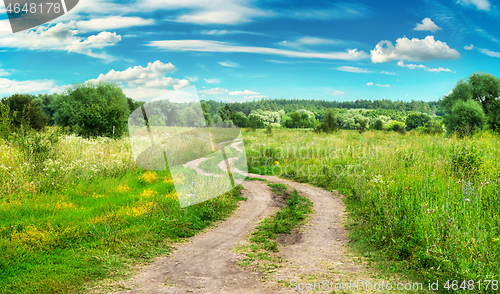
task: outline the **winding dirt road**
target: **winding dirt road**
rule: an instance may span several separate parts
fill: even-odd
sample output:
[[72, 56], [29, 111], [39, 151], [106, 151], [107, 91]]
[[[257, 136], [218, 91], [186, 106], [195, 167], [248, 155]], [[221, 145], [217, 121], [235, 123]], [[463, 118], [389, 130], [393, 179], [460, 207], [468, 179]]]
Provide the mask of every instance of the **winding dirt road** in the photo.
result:
[[344, 281], [366, 275], [366, 268], [348, 254], [344, 246], [348, 242], [347, 231], [343, 228], [344, 208], [339, 195], [322, 189], [269, 176], [251, 175], [248, 176], [262, 178], [271, 182], [287, 184], [298, 191], [300, 195], [308, 197], [314, 204], [314, 212], [305, 225], [292, 234], [279, 239], [287, 246], [280, 247], [280, 255], [285, 261], [284, 266], [278, 269], [265, 279], [260, 279], [260, 273], [242, 269], [236, 264], [246, 256], [233, 252], [233, 248], [245, 242], [260, 220], [273, 213], [277, 208], [272, 199], [272, 195], [266, 183], [258, 181], [247, 181], [243, 183], [244, 188], [243, 195], [247, 200], [242, 202], [235, 214], [216, 226], [191, 238], [189, 242], [180, 244], [169, 256], [158, 258], [141, 269], [138, 275], [126, 281], [120, 282], [120, 286], [130, 289], [119, 293], [184, 293], [188, 292], [201, 293], [284, 293], [293, 292], [291, 281], [315, 283], [325, 280]]

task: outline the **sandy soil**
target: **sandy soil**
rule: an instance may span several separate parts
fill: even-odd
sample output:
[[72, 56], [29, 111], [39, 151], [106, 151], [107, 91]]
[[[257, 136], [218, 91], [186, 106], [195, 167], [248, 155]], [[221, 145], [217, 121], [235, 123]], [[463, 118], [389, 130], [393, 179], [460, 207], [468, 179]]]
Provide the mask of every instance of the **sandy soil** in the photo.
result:
[[244, 189], [243, 196], [248, 198], [231, 217], [212, 228], [191, 238], [189, 242], [181, 244], [169, 256], [158, 258], [153, 262], [141, 268], [138, 275], [119, 284], [130, 289], [120, 293], [184, 293], [188, 292], [201, 293], [282, 293], [295, 292], [290, 289], [290, 281], [315, 283], [330, 280], [344, 281], [366, 275], [364, 266], [348, 255], [344, 247], [348, 241], [347, 232], [343, 227], [344, 209], [340, 195], [322, 189], [269, 176], [249, 175], [278, 183], [284, 183], [296, 189], [300, 195], [308, 197], [314, 204], [314, 212], [307, 223], [290, 235], [280, 237], [279, 242], [286, 245], [280, 248], [280, 255], [285, 261], [283, 267], [278, 269], [263, 281], [259, 273], [248, 270], [242, 270], [236, 263], [245, 256], [233, 252], [233, 248], [243, 243], [261, 220], [275, 211], [270, 190], [265, 183], [258, 181], [247, 181], [243, 183]]

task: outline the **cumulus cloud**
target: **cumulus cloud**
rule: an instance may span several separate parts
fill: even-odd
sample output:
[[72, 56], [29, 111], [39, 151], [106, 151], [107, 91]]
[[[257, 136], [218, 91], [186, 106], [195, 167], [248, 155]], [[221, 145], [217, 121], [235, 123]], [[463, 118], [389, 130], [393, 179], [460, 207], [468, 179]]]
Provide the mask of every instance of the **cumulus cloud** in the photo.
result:
[[188, 76], [185, 77], [188, 81], [193, 82], [194, 82], [198, 80], [198, 77], [196, 76], [192, 77]]
[[489, 11], [490, 9], [491, 4], [490, 3], [488, 0], [458, 0], [457, 3], [464, 5], [472, 5], [476, 7], [479, 10]]
[[[91, 80], [96, 82], [103, 81], [108, 81], [117, 83], [122, 85], [125, 94], [136, 99], [152, 98], [160, 96], [170, 91], [166, 88], [173, 88], [174, 90], [178, 90], [187, 87], [191, 85], [189, 81], [185, 79], [178, 79], [165, 76], [166, 74], [174, 72], [176, 70], [175, 66], [170, 63], [163, 63], [158, 60], [154, 62], [150, 63], [149, 62], [147, 67], [138, 66], [130, 67], [123, 71], [110, 70], [107, 74], [100, 74], [97, 79]], [[127, 86], [123, 86], [126, 82]]]
[[372, 86], [375, 84], [373, 82], [369, 82], [364, 86]]
[[495, 57], [500, 58], [500, 52], [497, 52], [486, 49], [479, 49], [480, 52], [491, 57]]
[[364, 51], [359, 51], [356, 49], [349, 49], [345, 52], [332, 52], [326, 53], [306, 51], [308, 52], [281, 49], [262, 47], [241, 46], [233, 45], [223, 42], [207, 40], [167, 40], [165, 41], [151, 41], [148, 45], [159, 49], [184, 52], [184, 51], [207, 52], [236, 53], [248, 53], [261, 54], [278, 55], [297, 58], [310, 58], [327, 59], [350, 60], [357, 60], [369, 57]]
[[215, 84], [220, 83], [220, 79], [205, 79], [207, 78], [203, 79], [208, 83], [211, 84]]
[[428, 36], [424, 39], [413, 38], [411, 40], [405, 37], [396, 40], [396, 46], [393, 46], [392, 42], [385, 40], [380, 42], [376, 45], [375, 49], [371, 51], [371, 58], [373, 63], [381, 63], [396, 60], [421, 61], [428, 61], [438, 59], [458, 59], [460, 55], [456, 50], [451, 48], [444, 42], [436, 41], [433, 36]]
[[198, 93], [203, 94], [210, 95], [214, 95], [228, 93], [229, 91], [225, 89], [217, 87], [217, 88], [202, 90], [198, 91]]
[[381, 87], [390, 87], [390, 85], [388, 84], [376, 84], [376, 86]]
[[229, 92], [229, 95], [233, 95], [231, 96], [238, 95], [259, 95], [260, 93], [248, 90], [243, 90], [245, 91], [235, 91]]
[[341, 66], [336, 68], [337, 70], [342, 71], [354, 73], [370, 73], [371, 71], [357, 67], [349, 66]]
[[402, 67], [406, 67], [412, 69], [421, 69], [432, 72], [452, 72], [452, 70], [445, 68], [440, 67], [438, 68], [430, 68], [424, 65], [420, 64], [421, 65], [413, 64], [404, 64], [404, 62], [399, 60], [398, 65]]
[[430, 18], [426, 18], [424, 19], [423, 19], [421, 24], [419, 24], [417, 23], [416, 27], [413, 29], [416, 31], [429, 31], [434, 32], [442, 29], [436, 25]]
[[475, 47], [474, 46], [472, 43], [470, 46], [464, 46], [464, 49], [467, 50], [471, 50]]
[[330, 95], [336, 96], [340, 95], [344, 95], [345, 93], [341, 91], [337, 90], [333, 91], [334, 90], [327, 90], [325, 94]]
[[8, 34], [0, 35], [0, 47], [30, 50], [35, 50], [50, 51], [52, 50], [72, 52], [110, 61], [115, 59], [103, 51], [103, 47], [113, 46], [121, 40], [121, 36], [114, 33], [103, 31], [96, 35], [92, 35], [86, 38], [76, 36], [78, 33], [76, 20], [68, 23], [59, 23], [53, 26], [49, 25], [45, 26], [40, 26], [33, 30], [29, 30], [12, 34]]

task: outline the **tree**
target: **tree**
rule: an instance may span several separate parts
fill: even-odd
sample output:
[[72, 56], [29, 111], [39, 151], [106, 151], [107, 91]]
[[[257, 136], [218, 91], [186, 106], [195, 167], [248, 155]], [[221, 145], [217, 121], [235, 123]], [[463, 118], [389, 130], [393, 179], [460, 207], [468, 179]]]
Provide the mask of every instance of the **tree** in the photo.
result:
[[205, 119], [207, 126], [210, 126], [213, 121], [212, 120], [210, 112], [210, 105], [208, 104], [204, 101], [201, 102], [201, 106], [203, 113], [203, 115]]
[[469, 76], [467, 81], [462, 80], [458, 82], [454, 89], [449, 94], [444, 96], [440, 103], [445, 113], [445, 116], [450, 114], [454, 106], [459, 100], [464, 102], [470, 99], [478, 101], [488, 119], [488, 123], [492, 130], [496, 130], [500, 123], [500, 118], [495, 110], [500, 100], [500, 79], [494, 77], [493, 75], [480, 72], [475, 72]]
[[431, 118], [429, 115], [423, 113], [413, 112], [408, 115], [406, 119], [406, 126], [407, 130], [410, 130], [425, 126], [426, 124], [430, 122]]
[[237, 112], [236, 112], [232, 114], [232, 120], [235, 125], [241, 128], [244, 128], [249, 126], [249, 120], [244, 114]]
[[252, 115], [252, 113], [249, 117], [249, 125], [251, 129], [256, 130], [254, 129], [259, 129], [264, 128], [265, 125], [261, 118], [257, 115]]
[[339, 129], [337, 120], [333, 111], [331, 108], [329, 108], [322, 122], [316, 126], [315, 131], [317, 132], [321, 132], [330, 133], [335, 132]]
[[[1, 102], [0, 103], [0, 138], [5, 139], [7, 139], [11, 133], [11, 132], [13, 125], [13, 120], [10, 112], [10, 108], [9, 104]], [[14, 113], [14, 116], [16, 116], [16, 113]]]
[[[47, 118], [39, 106], [34, 100], [34, 98], [32, 95], [20, 94], [15, 94], [1, 102], [8, 104], [10, 109], [10, 113], [13, 124], [16, 128], [35, 129], [33, 130], [39, 131], [43, 129], [47, 124], [48, 120]], [[18, 115], [14, 115], [15, 112]]]
[[468, 133], [472, 133], [483, 128], [486, 122], [486, 117], [484, 112], [479, 102], [470, 99], [466, 101], [461, 100], [455, 103], [450, 112], [445, 116], [444, 121], [446, 128], [449, 133], [455, 132], [461, 135]]
[[383, 123], [382, 119], [378, 118], [374, 121], [374, 122], [372, 126], [373, 129], [378, 130], [383, 130]]
[[106, 136], [110, 137], [115, 133], [121, 135], [127, 131], [127, 122], [130, 110], [127, 98], [123, 93], [120, 87], [112, 83], [103, 82], [95, 83], [90, 82], [88, 83], [75, 85], [66, 90], [62, 95], [54, 96], [53, 106], [55, 110], [54, 116], [54, 120], [57, 125], [71, 127], [74, 132], [85, 137], [94, 136]]

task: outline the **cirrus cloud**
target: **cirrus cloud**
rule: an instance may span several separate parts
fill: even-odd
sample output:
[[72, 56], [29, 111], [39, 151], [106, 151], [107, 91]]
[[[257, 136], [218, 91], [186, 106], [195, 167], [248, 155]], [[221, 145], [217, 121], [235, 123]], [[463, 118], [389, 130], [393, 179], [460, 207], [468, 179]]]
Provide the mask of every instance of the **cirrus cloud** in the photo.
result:
[[308, 52], [263, 47], [243, 46], [233, 45], [223, 42], [208, 40], [166, 40], [164, 41], [151, 41], [148, 45], [156, 48], [165, 50], [187, 52], [185, 51], [206, 52], [235, 53], [252, 53], [257, 54], [280, 55], [289, 57], [300, 58], [334, 59], [343, 60], [357, 60], [369, 57], [364, 51], [359, 51], [356, 49], [349, 49], [345, 52], [326, 52], [328, 53], [306, 51]]

